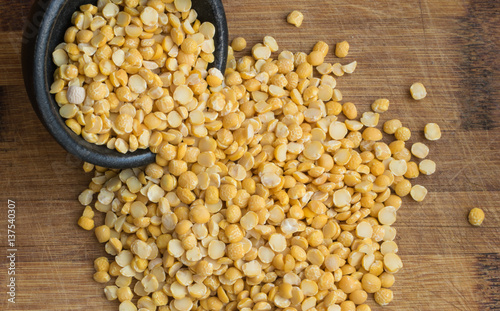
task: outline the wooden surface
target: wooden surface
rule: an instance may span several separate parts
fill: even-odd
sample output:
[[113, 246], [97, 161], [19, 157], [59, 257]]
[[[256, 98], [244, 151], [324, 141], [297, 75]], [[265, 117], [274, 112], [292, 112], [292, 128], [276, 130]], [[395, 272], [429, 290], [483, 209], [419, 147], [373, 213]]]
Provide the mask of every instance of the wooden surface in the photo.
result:
[[[438, 168], [436, 174], [417, 180], [431, 191], [423, 204], [405, 199], [396, 224], [400, 253], [404, 261], [404, 268], [396, 277], [394, 302], [385, 308], [372, 305], [375, 310], [500, 310], [500, 128], [500, 62], [498, 56], [500, 40], [500, 1], [424, 0], [419, 1], [385, 0], [370, 1], [292, 0], [285, 1], [251, 0], [225, 0], [231, 38], [243, 35], [251, 45], [258, 42], [266, 35], [273, 35], [284, 49], [309, 52], [316, 41], [323, 40], [331, 44], [343, 40], [350, 41], [351, 51], [346, 61], [358, 60], [356, 74], [338, 79], [338, 86], [346, 100], [355, 102], [365, 112], [374, 99], [385, 96], [391, 100], [390, 110], [381, 116], [381, 121], [397, 117], [413, 130], [412, 142], [423, 139], [422, 128], [428, 122], [438, 122], [444, 132], [441, 141], [427, 143], [431, 149], [429, 158], [435, 160]], [[80, 162], [61, 148], [44, 129], [31, 108], [24, 90], [19, 59], [21, 29], [30, 5], [28, 0], [11, 1], [0, 0], [0, 12], [0, 199], [0, 310], [117, 310], [117, 302], [107, 302], [102, 293], [103, 286], [92, 282], [92, 260], [105, 252], [91, 234], [78, 228], [76, 222], [82, 210], [76, 198], [89, 182], [90, 176], [83, 173]], [[17, 207], [16, 304], [8, 304], [6, 292], [7, 278], [7, 199], [15, 200]], [[484, 209], [487, 218], [481, 228], [473, 228], [467, 222], [467, 211], [476, 206]], [[409, 86], [416, 81], [424, 82], [429, 94], [425, 100], [415, 102], [409, 96]], [[286, 14], [296, 8], [305, 14], [304, 25], [298, 29], [285, 23]], [[330, 52], [328, 61], [335, 60]]]

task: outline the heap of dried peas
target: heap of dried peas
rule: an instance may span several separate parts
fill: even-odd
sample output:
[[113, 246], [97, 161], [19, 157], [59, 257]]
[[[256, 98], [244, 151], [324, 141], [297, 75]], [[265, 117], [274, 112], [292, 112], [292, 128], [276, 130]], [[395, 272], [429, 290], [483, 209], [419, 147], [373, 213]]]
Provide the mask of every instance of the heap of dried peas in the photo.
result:
[[[85, 210], [77, 223], [86, 230], [94, 229], [94, 209], [105, 214], [105, 222], [94, 230], [97, 239], [114, 259], [96, 258], [94, 279], [100, 283], [115, 282], [104, 288], [106, 299], [120, 301], [119, 310], [163, 311], [206, 310], [364, 311], [372, 309], [365, 303], [370, 293], [381, 306], [393, 300], [394, 274], [403, 267], [395, 241], [396, 229], [392, 227], [404, 196], [409, 195], [422, 202], [428, 191], [410, 181], [422, 174], [433, 174], [436, 164], [430, 160], [412, 161], [412, 154], [419, 159], [427, 158], [430, 149], [420, 142], [406, 148], [412, 132], [397, 119], [388, 120], [378, 129], [380, 115], [389, 109], [389, 99], [376, 99], [369, 111], [360, 114], [352, 102], [342, 102], [342, 93], [336, 88], [336, 78], [356, 70], [356, 61], [346, 65], [326, 63], [329, 44], [319, 41], [310, 54], [281, 51], [276, 60], [270, 57], [279, 50], [276, 40], [269, 36], [252, 48], [252, 55], [236, 60], [230, 46], [226, 73], [206, 68], [213, 59], [214, 25], [199, 22], [189, 0], [105, 1], [84, 6], [73, 16], [73, 25], [54, 53], [54, 60], [59, 67], [52, 90], [69, 127], [89, 141], [125, 152], [147, 147], [157, 154], [156, 162], [144, 168], [113, 170], [85, 163], [84, 170], [95, 174], [89, 186], [78, 198]], [[428, 140], [440, 139], [438, 124], [429, 124], [425, 129]], [[348, 56], [349, 44], [345, 41], [338, 44], [335, 52], [338, 57]], [[242, 37], [232, 43], [234, 50], [243, 50], [247, 44]], [[382, 142], [384, 132], [397, 138], [389, 144]]]

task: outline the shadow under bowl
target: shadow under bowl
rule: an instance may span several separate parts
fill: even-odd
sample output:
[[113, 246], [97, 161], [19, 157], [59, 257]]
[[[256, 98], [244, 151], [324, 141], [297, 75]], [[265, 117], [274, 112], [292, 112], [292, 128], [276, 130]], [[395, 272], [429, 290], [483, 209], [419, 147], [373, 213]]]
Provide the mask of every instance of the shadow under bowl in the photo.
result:
[[[46, 128], [60, 145], [69, 152], [84, 161], [97, 165], [110, 168], [129, 168], [142, 166], [154, 162], [156, 156], [148, 149], [140, 150], [130, 153], [122, 154], [103, 145], [99, 146], [88, 142], [68, 128], [59, 113], [59, 107], [53, 95], [48, 92], [54, 80], [53, 75], [57, 67], [52, 60], [52, 53], [57, 45], [64, 41], [64, 35], [67, 28], [71, 26], [71, 16], [81, 5], [91, 3], [96, 4], [98, 1], [86, 0], [37, 0], [32, 8], [24, 29], [22, 43], [22, 61], [23, 75], [26, 89], [33, 107], [39, 118]], [[227, 21], [221, 0], [193, 0], [192, 4], [198, 15], [198, 19], [202, 22], [211, 22], [216, 27], [214, 62], [210, 67], [215, 67], [224, 72], [227, 59], [228, 35]]]

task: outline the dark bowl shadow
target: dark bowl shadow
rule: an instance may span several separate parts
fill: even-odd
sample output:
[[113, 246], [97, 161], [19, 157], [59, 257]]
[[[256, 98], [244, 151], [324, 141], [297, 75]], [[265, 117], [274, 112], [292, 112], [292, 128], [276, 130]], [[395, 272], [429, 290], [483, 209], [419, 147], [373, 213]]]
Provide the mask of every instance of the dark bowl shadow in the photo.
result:
[[[54, 80], [53, 74], [57, 67], [52, 60], [52, 52], [59, 43], [63, 42], [64, 34], [67, 28], [71, 26], [71, 16], [81, 5], [90, 3], [94, 4], [98, 1], [86, 0], [39, 0], [34, 3], [24, 29], [22, 43], [22, 63], [23, 75], [26, 89], [33, 107], [39, 118], [46, 128], [60, 145], [69, 152], [82, 160], [93, 164], [110, 168], [125, 168], [138, 167], [154, 162], [156, 155], [148, 150], [138, 150], [132, 153], [122, 154], [105, 146], [99, 146], [88, 142], [68, 128], [59, 114], [59, 107], [53, 95], [49, 93], [50, 87]], [[228, 34], [227, 23], [223, 6], [221, 0], [193, 0], [193, 7], [198, 13], [198, 19], [202, 22], [209, 21], [216, 26], [214, 62], [210, 67], [215, 67], [224, 72], [227, 58]]]

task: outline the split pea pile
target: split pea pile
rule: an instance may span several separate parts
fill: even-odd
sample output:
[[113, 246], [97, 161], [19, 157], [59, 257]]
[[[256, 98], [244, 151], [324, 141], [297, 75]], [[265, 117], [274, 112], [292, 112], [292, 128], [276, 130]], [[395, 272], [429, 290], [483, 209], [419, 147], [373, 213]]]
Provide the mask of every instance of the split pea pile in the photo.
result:
[[[214, 27], [198, 21], [189, 0], [104, 1], [95, 6], [87, 5], [74, 15], [74, 26], [68, 29], [66, 40], [54, 53], [54, 60], [60, 65], [52, 88], [68, 126], [89, 141], [125, 152], [147, 147], [157, 154], [156, 162], [143, 168], [116, 170], [85, 164], [84, 171], [95, 173], [89, 186], [78, 198], [85, 209], [78, 222], [83, 229], [92, 230], [111, 258], [101, 257], [95, 260], [95, 281], [108, 284], [103, 291], [108, 300], [120, 300], [119, 310], [164, 311], [208, 310], [361, 311], [372, 310], [365, 302], [370, 293], [381, 306], [393, 301], [394, 274], [403, 267], [396, 244], [394, 223], [404, 195], [421, 202], [427, 194], [427, 189], [412, 182], [420, 174], [434, 174], [435, 162], [426, 159], [430, 149], [423, 143], [407, 144], [412, 132], [398, 119], [388, 120], [378, 129], [380, 118], [389, 109], [389, 99], [374, 100], [370, 111], [360, 113], [354, 103], [345, 101], [336, 86], [336, 78], [354, 72], [357, 62], [342, 64], [324, 62], [331, 52], [327, 43], [319, 41], [310, 53], [280, 51], [276, 40], [269, 36], [251, 49], [251, 55], [236, 60], [232, 51], [246, 49], [245, 38], [238, 38], [231, 45], [226, 73], [206, 67], [212, 59]], [[437, 140], [441, 134], [438, 124], [428, 124], [425, 129], [426, 139]], [[336, 45], [335, 54], [341, 58], [348, 56], [349, 44], [344, 41]], [[94, 210], [105, 214], [104, 224], [94, 227]], [[288, 19], [300, 27], [303, 15], [295, 14]], [[384, 133], [396, 139], [388, 144], [383, 141]], [[412, 155], [422, 162], [412, 161]]]

